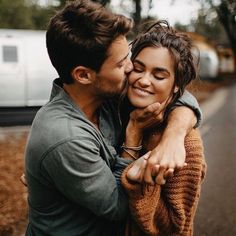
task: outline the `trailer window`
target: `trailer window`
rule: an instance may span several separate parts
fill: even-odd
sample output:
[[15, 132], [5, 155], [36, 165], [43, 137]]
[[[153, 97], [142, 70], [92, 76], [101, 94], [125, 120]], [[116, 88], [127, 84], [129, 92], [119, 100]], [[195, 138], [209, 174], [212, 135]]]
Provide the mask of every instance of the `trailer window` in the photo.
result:
[[18, 61], [17, 48], [16, 46], [3, 46], [3, 62], [16, 62]]

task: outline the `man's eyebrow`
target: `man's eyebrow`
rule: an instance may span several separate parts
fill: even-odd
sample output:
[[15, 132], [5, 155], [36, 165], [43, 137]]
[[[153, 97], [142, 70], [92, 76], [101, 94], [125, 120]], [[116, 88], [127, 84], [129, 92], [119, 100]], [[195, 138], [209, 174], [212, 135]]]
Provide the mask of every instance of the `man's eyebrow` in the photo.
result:
[[[160, 67], [156, 67], [152, 70], [155, 72], [163, 72], [168, 74], [169, 76], [170, 74], [170, 73], [166, 68]], [[137, 59], [135, 59], [133, 63], [137, 63], [144, 67], [145, 67], [145, 64], [141, 61]]]
[[116, 63], [117, 65], [121, 63], [125, 60], [126, 60], [129, 55], [129, 52], [126, 56]]

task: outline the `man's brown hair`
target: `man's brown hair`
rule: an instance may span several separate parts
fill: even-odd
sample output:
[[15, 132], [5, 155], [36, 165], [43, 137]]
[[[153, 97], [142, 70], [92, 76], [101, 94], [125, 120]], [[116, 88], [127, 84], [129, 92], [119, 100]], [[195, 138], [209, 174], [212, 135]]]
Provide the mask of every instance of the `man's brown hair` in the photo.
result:
[[73, 83], [73, 79], [71, 75], [72, 70], [77, 66], [85, 66], [99, 72], [102, 65], [108, 56], [108, 50], [110, 45], [118, 36], [127, 34], [132, 26], [132, 21], [124, 16], [120, 15], [116, 15], [112, 13], [99, 4], [86, 0], [77, 0], [68, 2], [64, 8], [51, 18], [46, 35], [46, 41], [48, 53], [51, 61], [58, 73], [63, 83], [67, 83], [68, 84]]

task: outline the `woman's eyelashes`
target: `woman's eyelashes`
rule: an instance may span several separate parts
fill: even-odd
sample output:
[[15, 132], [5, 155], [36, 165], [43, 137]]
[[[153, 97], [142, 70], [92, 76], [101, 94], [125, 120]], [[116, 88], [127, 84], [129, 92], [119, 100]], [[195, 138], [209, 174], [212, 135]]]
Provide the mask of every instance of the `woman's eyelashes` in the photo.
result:
[[135, 67], [134, 65], [133, 71], [137, 73], [142, 73], [143, 71], [143, 69], [138, 67]]
[[[135, 67], [134, 66], [133, 71], [136, 73], [143, 73], [144, 71], [144, 69], [143, 68]], [[165, 78], [166, 77], [160, 76], [158, 73], [158, 75], [154, 73], [152, 74], [155, 79], [160, 80], [164, 80]]]
[[155, 75], [154, 74], [155, 79], [160, 80], [164, 80], [165, 78], [166, 77], [162, 77]]

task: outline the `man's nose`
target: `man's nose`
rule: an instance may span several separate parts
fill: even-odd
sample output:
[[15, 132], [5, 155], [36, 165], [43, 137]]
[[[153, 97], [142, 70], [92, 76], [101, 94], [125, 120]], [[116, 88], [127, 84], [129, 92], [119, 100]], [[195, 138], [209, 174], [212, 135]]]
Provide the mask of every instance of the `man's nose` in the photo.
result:
[[127, 58], [127, 64], [126, 62], [125, 72], [128, 73], [132, 71], [133, 69], [133, 64], [129, 58]]

